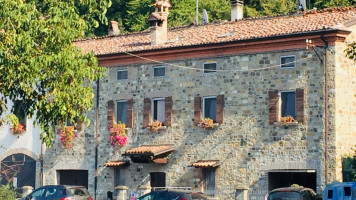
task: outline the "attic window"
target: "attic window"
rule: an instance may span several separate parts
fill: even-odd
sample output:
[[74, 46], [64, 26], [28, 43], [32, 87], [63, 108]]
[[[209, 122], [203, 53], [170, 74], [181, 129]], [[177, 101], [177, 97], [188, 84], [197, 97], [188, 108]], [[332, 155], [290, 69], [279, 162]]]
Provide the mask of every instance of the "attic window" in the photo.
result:
[[220, 38], [227, 37], [232, 35], [236, 33], [236, 31], [232, 31], [218, 36], [216, 37]]
[[281, 56], [280, 59], [281, 68], [294, 68], [295, 66], [296, 59], [295, 55], [290, 55], [286, 56]]

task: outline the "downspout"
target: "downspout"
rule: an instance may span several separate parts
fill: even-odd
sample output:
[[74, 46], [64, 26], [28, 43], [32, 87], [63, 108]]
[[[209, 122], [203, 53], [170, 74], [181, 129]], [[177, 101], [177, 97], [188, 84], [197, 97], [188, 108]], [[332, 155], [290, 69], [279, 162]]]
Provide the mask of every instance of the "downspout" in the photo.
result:
[[44, 166], [43, 155], [43, 141], [41, 142], [40, 157], [40, 186], [43, 186], [44, 182], [43, 170]]
[[97, 182], [98, 170], [97, 172], [98, 164], [98, 143], [99, 145], [98, 138], [98, 133], [99, 131], [98, 126], [99, 108], [99, 83], [100, 79], [97, 80], [96, 102], [96, 106], [95, 111], [96, 111], [95, 120], [96, 124], [95, 125], [95, 168], [94, 185], [94, 200], [98, 199], [97, 198]]
[[328, 94], [329, 96], [328, 79], [327, 60], [327, 56], [328, 42], [325, 40], [324, 35], [325, 34], [321, 34], [320, 36], [325, 45], [324, 56], [324, 63], [323, 61], [324, 69], [324, 105], [325, 127], [324, 155], [325, 178], [325, 185], [327, 185], [328, 181], [328, 168], [327, 164], [328, 158], [328, 146], [329, 126], [329, 113], [328, 109], [329, 101]]

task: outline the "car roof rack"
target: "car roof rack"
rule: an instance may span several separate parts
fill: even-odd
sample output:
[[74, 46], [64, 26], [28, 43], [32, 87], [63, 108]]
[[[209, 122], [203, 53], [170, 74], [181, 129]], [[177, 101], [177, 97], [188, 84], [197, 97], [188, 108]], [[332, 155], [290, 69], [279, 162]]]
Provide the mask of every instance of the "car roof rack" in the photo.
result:
[[191, 190], [191, 187], [152, 187], [152, 189], [151, 187], [152, 191], [163, 190]]

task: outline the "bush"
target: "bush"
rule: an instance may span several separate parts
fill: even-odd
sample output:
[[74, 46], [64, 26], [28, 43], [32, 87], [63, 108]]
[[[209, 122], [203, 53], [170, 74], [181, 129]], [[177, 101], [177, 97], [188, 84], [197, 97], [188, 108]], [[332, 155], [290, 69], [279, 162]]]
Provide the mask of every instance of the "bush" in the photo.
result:
[[0, 199], [3, 200], [15, 200], [16, 198], [17, 192], [16, 192], [14, 187], [9, 184], [5, 185], [2, 185], [0, 188]]

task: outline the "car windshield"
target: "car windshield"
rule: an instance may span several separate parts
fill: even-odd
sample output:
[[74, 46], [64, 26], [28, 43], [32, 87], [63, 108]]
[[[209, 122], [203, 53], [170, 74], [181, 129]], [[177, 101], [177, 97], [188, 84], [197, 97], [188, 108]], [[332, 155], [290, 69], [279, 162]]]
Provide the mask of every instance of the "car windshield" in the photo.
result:
[[303, 195], [300, 193], [298, 192], [287, 191], [283, 192], [275, 192], [271, 193], [268, 197], [268, 200], [301, 200], [303, 199]]

